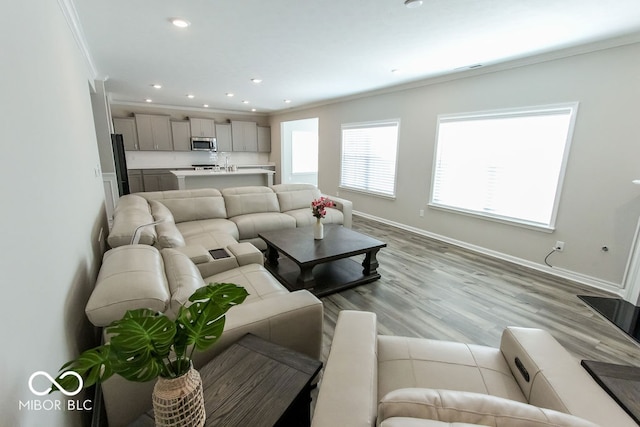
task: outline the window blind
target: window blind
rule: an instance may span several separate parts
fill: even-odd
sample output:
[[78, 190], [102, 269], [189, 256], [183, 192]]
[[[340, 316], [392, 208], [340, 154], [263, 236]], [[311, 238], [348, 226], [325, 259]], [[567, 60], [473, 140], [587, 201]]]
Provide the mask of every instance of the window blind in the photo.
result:
[[353, 190], [391, 197], [395, 197], [397, 152], [399, 121], [389, 121], [358, 124], [346, 124], [342, 126], [342, 143], [340, 187]]

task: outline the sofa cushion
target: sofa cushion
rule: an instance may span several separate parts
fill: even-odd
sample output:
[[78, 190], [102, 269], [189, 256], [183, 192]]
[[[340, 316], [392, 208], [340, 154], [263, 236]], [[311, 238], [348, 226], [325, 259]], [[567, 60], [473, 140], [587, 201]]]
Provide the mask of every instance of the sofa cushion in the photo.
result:
[[321, 192], [316, 186], [309, 184], [278, 184], [271, 187], [277, 196], [281, 211], [283, 212], [306, 208], [311, 212], [311, 208], [310, 206], [312, 201], [321, 197]]
[[230, 235], [225, 233], [215, 232], [202, 232], [202, 233], [191, 235], [186, 237], [185, 240], [189, 246], [196, 245], [202, 246], [208, 250], [215, 249], [225, 248], [230, 245], [236, 244], [237, 240]]
[[280, 208], [276, 194], [269, 187], [254, 186], [238, 187], [221, 189], [227, 209], [227, 215], [230, 219], [237, 216], [242, 215], [255, 213], [280, 212]]
[[296, 228], [296, 220], [291, 216], [277, 212], [266, 212], [262, 213], [257, 213], [241, 215], [230, 218], [237, 226], [240, 240], [244, 240], [248, 239], [257, 238], [259, 233], [267, 231], [281, 230], [291, 228]]
[[199, 220], [219, 218], [226, 218], [227, 214], [225, 207], [225, 203], [223, 197], [199, 197], [195, 198], [164, 199], [162, 202], [173, 214], [176, 223]]
[[378, 407], [378, 422], [393, 417], [406, 417], [457, 423], [457, 422], [498, 427], [524, 426], [531, 427], [565, 426], [586, 427], [598, 427], [592, 422], [564, 413], [490, 395], [452, 390], [441, 390], [418, 388], [406, 388], [392, 391], [382, 398]]
[[458, 423], [456, 422], [452, 423], [440, 421], [405, 417], [392, 417], [383, 421], [378, 425], [381, 427], [477, 427], [479, 424]]
[[[284, 213], [293, 217], [296, 221], [297, 228], [298, 227], [312, 226], [317, 220], [313, 215], [310, 207], [307, 208], [291, 210]], [[327, 208], [325, 217], [321, 220], [324, 224], [343, 224], [344, 220], [343, 214], [340, 210], [333, 208]]]
[[204, 282], [208, 284], [213, 282], [226, 283], [232, 283], [244, 287], [249, 294], [244, 303], [245, 304], [255, 301], [289, 293], [289, 291], [280, 284], [262, 265], [256, 264], [250, 264], [204, 278]]
[[171, 295], [169, 307], [169, 311], [165, 314], [175, 319], [179, 311], [180, 307], [186, 304], [190, 296], [198, 289], [204, 286], [205, 284], [196, 265], [193, 263], [187, 255], [175, 249], [168, 248], [162, 250], [161, 253], [165, 264], [166, 274]]
[[185, 239], [199, 234], [210, 233], [220, 233], [229, 235], [235, 239], [239, 239], [239, 235], [237, 227], [235, 223], [227, 219], [206, 219], [204, 220], [192, 221], [176, 224], [176, 226]]
[[378, 336], [378, 398], [380, 399], [391, 391], [401, 388], [414, 387], [457, 390], [488, 394], [523, 402], [527, 401], [511, 372], [499, 349], [476, 345], [428, 339], [388, 336]]
[[96, 326], [100, 327], [109, 325], [113, 321], [121, 319], [128, 310], [143, 308], [164, 312], [169, 304], [170, 297], [168, 284], [164, 272], [164, 262], [157, 249], [148, 245], [125, 245], [108, 251], [104, 254], [101, 268], [93, 291], [86, 306], [85, 311], [90, 321]]
[[185, 246], [185, 241], [182, 235], [176, 226], [173, 215], [167, 207], [160, 202], [153, 200], [148, 202], [155, 221], [163, 221], [155, 225], [158, 244], [160, 248], [172, 248]]
[[[107, 240], [109, 244], [112, 248], [130, 244], [135, 231], [138, 226], [154, 222], [148, 202], [143, 198], [137, 195], [129, 194], [121, 197], [118, 201], [114, 214], [113, 225]], [[146, 227], [141, 230], [139, 243], [151, 245], [155, 243], [157, 235], [154, 227]]]

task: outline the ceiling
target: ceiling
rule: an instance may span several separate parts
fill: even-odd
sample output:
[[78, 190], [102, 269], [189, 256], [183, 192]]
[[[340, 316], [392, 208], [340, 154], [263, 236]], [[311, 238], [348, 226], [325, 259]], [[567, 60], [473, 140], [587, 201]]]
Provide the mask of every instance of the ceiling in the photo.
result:
[[[200, 108], [206, 103], [210, 109], [270, 113], [467, 70], [478, 65], [485, 67], [507, 61], [611, 39], [640, 41], [640, 0], [426, 0], [419, 8], [407, 8], [400, 0], [73, 0], [98, 78], [104, 78], [113, 103], [144, 103], [147, 98], [155, 105]], [[182, 17], [192, 24], [180, 30], [168, 21], [173, 17]], [[263, 79], [259, 84], [251, 82], [252, 77]], [[162, 84], [161, 90], [152, 88], [155, 83]]]

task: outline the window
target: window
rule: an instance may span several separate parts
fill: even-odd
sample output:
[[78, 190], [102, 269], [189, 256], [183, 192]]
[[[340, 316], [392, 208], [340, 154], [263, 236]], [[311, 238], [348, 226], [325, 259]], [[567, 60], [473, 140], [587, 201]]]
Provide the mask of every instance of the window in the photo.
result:
[[342, 144], [340, 188], [361, 191], [382, 196], [395, 197], [396, 165], [399, 125], [399, 119], [381, 122], [374, 122], [342, 125]]
[[577, 110], [577, 103], [543, 107], [472, 114], [439, 116], [430, 201], [429, 205], [545, 229], [553, 229], [557, 210], [559, 197]]

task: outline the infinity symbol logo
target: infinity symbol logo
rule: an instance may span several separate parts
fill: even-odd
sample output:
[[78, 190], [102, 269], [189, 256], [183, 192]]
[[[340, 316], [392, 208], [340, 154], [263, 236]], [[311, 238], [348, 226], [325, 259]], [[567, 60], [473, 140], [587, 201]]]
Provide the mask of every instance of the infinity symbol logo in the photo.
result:
[[29, 379], [28, 386], [32, 393], [38, 396], [43, 396], [51, 392], [52, 388], [51, 386], [46, 390], [41, 392], [37, 391], [33, 388], [33, 381], [36, 376], [43, 376], [51, 382], [58, 388], [60, 392], [67, 396], [74, 396], [78, 394], [83, 387], [83, 380], [81, 376], [77, 373], [73, 371], [68, 371], [64, 373], [60, 376], [61, 379], [66, 377], [70, 375], [74, 376], [78, 380], [79, 384], [77, 389], [73, 391], [67, 391], [58, 383], [47, 372], [41, 371], [37, 371], [32, 374]]

